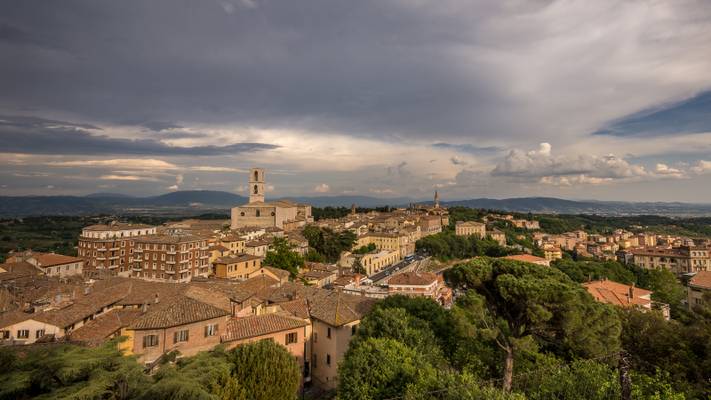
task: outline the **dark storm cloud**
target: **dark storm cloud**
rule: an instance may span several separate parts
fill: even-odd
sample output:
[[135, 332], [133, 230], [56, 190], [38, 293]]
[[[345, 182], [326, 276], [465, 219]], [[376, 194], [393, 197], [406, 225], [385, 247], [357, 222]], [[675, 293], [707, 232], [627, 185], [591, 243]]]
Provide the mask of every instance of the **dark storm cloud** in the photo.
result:
[[0, 120], [0, 148], [3, 152], [37, 154], [88, 155], [107, 154], [120, 155], [211, 156], [237, 154], [246, 152], [275, 149], [276, 145], [261, 143], [238, 143], [222, 146], [196, 146], [188, 147], [170, 146], [157, 140], [147, 139], [133, 140], [92, 134], [88, 129], [95, 129], [91, 125], [79, 124], [35, 118], [2, 116]]
[[[13, 21], [18, 32], [32, 30], [39, 35], [50, 36], [62, 52], [38, 51], [27, 46], [20, 33], [9, 34], [0, 76], [0, 103], [62, 111], [85, 116], [90, 120], [118, 123], [127, 119], [203, 123], [234, 123], [251, 126], [338, 131], [362, 136], [437, 135], [463, 134], [494, 127], [483, 115], [497, 115], [504, 100], [497, 93], [494, 83], [487, 80], [484, 67], [472, 75], [468, 66], [454, 59], [453, 49], [471, 39], [472, 32], [462, 32], [460, 28], [475, 26], [491, 6], [467, 6], [468, 16], [428, 15], [399, 2], [316, 0], [294, 2], [272, 1], [196, 1], [179, 6], [172, 1], [92, 1], [38, 2], [22, 0], [3, 7], [4, 18]], [[158, 131], [171, 128], [174, 123], [145, 122], [142, 126]]]
[[629, 136], [647, 137], [674, 134], [687, 134], [711, 132], [711, 90], [699, 94], [687, 100], [680, 102], [642, 111], [615, 121], [592, 134], [596, 135]]

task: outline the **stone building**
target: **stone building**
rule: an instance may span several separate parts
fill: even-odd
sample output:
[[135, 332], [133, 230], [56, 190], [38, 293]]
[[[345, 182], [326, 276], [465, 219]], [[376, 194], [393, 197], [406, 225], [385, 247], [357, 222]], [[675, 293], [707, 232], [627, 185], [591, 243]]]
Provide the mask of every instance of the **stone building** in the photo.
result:
[[275, 227], [285, 229], [285, 226], [292, 229], [313, 221], [310, 205], [294, 203], [288, 200], [280, 200], [272, 202], [265, 202], [265, 171], [261, 168], [254, 168], [250, 170], [249, 186], [250, 194], [248, 203], [231, 209], [231, 228], [234, 229], [251, 226], [258, 227]]

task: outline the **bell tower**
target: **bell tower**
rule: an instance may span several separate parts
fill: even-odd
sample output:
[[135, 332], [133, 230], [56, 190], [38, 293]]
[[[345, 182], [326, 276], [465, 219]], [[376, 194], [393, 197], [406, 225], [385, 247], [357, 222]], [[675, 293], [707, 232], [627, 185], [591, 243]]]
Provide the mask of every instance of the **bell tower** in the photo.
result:
[[264, 168], [253, 168], [250, 170], [249, 187], [249, 203], [260, 202], [264, 202], [265, 198], [264, 191], [265, 187], [264, 178]]
[[440, 208], [440, 204], [439, 202], [440, 200], [439, 195], [437, 190], [436, 189], [434, 196], [434, 208]]

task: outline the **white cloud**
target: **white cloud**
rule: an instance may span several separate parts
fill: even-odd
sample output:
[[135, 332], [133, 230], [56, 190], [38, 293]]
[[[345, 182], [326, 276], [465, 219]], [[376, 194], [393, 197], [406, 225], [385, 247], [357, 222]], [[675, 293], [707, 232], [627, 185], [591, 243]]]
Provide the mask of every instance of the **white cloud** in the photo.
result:
[[109, 180], [132, 181], [156, 181], [156, 179], [152, 177], [143, 176], [137, 175], [124, 175], [110, 174], [105, 175], [101, 175], [99, 179], [104, 180]]
[[63, 161], [57, 161], [47, 162], [46, 165], [58, 167], [97, 167], [112, 168], [135, 169], [144, 170], [142, 169], [157, 170], [171, 170], [178, 169], [177, 165], [158, 159], [108, 159], [106, 160], [85, 160]]
[[670, 167], [668, 165], [661, 163], [657, 163], [655, 169], [655, 173], [661, 176], [667, 176], [671, 177], [682, 178], [686, 176], [685, 172], [679, 169]]
[[166, 189], [173, 190], [177, 190], [179, 189], [178, 185], [173, 185], [171, 186], [170, 186]]
[[188, 168], [192, 171], [203, 172], [227, 172], [242, 173], [246, 173], [250, 171], [243, 169], [226, 167], [206, 166], [194, 166]]
[[697, 174], [703, 174], [711, 172], [711, 161], [701, 160], [699, 160], [691, 169], [691, 171]]
[[328, 193], [330, 190], [330, 186], [327, 184], [325, 182], [314, 187], [314, 191], [318, 193]]

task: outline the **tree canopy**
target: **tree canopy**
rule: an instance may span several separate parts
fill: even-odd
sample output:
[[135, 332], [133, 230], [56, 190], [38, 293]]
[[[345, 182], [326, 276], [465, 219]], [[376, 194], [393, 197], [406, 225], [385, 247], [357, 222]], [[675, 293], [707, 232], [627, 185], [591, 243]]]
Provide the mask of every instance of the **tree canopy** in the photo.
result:
[[286, 239], [282, 238], [276, 238], [272, 245], [272, 250], [269, 250], [266, 255], [264, 260], [264, 264], [288, 271], [293, 278], [297, 275], [299, 268], [304, 267], [304, 258], [299, 254], [292, 250], [292, 247]]
[[356, 234], [350, 231], [335, 232], [327, 228], [321, 228], [313, 225], [309, 225], [304, 228], [303, 233], [304, 237], [308, 240], [309, 246], [319, 254], [323, 256], [327, 262], [333, 263], [337, 261], [343, 251], [350, 251], [356, 241]]

